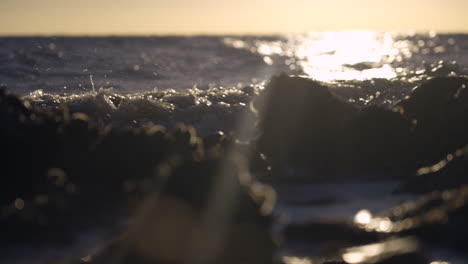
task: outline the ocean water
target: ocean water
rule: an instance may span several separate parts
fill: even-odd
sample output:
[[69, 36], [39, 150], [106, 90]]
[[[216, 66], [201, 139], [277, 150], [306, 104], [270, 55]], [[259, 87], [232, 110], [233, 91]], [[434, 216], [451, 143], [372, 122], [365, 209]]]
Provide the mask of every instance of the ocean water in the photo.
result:
[[[54, 107], [65, 102], [73, 110], [87, 113], [118, 126], [150, 121], [168, 126], [178, 122], [188, 123], [196, 127], [202, 135], [219, 130], [239, 130], [233, 124], [236, 116], [244, 115], [250, 124], [253, 117], [249, 116], [248, 98], [238, 91], [249, 85], [260, 91], [272, 76], [282, 73], [303, 76], [329, 83], [336, 94], [353, 103], [360, 105], [391, 105], [404, 97], [419, 83], [434, 76], [463, 75], [468, 71], [468, 35], [401, 32], [345, 31], [269, 36], [205, 36], [183, 37], [102, 37], [0, 38], [0, 86], [6, 87], [8, 91], [25, 97], [45, 107]], [[244, 128], [242, 133], [248, 136], [254, 135], [253, 128]], [[117, 106], [111, 101], [116, 96], [124, 103]]]
[[21, 95], [26, 95], [41, 88], [45, 93], [60, 94], [78, 94], [92, 91], [93, 81], [95, 89], [112, 87], [116, 93], [130, 93], [172, 89], [181, 91], [195, 87], [202, 89], [209, 87], [241, 87], [252, 84], [263, 85], [272, 75], [284, 72], [290, 74], [303, 75], [326, 82], [371, 80], [377, 78], [410, 81], [419, 77], [430, 67], [435, 72], [443, 61], [446, 71], [466, 71], [468, 63], [468, 36], [430, 33], [425, 34], [403, 33], [390, 33], [366, 31], [351, 32], [330, 32], [262, 37], [247, 36], [226, 37], [222, 36], [206, 37], [67, 37], [45, 38], [0, 38], [0, 84]]
[[[201, 135], [209, 135], [217, 131], [232, 132], [241, 138], [250, 139], [258, 133], [254, 125], [256, 118], [249, 105], [250, 97], [245, 89], [250, 89], [254, 92], [263, 90], [272, 76], [282, 73], [307, 77], [327, 83], [339, 97], [359, 106], [376, 105], [391, 106], [409, 94], [414, 87], [426, 80], [436, 76], [460, 76], [468, 74], [468, 35], [454, 34], [399, 32], [347, 31], [265, 36], [205, 36], [183, 37], [44, 37], [0, 38], [0, 86], [10, 92], [23, 97], [39, 108], [54, 110], [66, 104], [71, 111], [85, 113], [99, 121], [99, 125], [111, 124], [115, 126], [139, 126], [149, 122], [170, 126], [183, 122], [193, 125]], [[334, 183], [318, 185], [276, 185], [279, 196], [277, 211], [293, 222], [306, 222], [312, 219], [351, 221], [358, 210], [366, 208], [376, 213], [415, 196], [394, 195], [395, 182], [369, 183], [349, 180], [345, 183]], [[28, 250], [29, 254], [23, 254], [24, 248], [10, 254], [15, 263], [29, 263], [33, 258], [53, 259], [71, 255], [80, 255], [105, 242], [108, 236], [98, 233], [87, 234], [69, 249]]]

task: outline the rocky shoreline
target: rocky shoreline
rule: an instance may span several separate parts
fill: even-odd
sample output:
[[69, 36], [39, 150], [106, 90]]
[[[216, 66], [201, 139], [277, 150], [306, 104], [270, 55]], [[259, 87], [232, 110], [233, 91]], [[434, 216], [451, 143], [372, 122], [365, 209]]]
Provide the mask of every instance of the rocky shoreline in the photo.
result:
[[[0, 89], [0, 116], [3, 157], [2, 170], [4, 184], [0, 185], [0, 243], [6, 249], [23, 245], [72, 243], [75, 232], [92, 228], [109, 228], [118, 233], [114, 242], [95, 253], [80, 259], [85, 263], [264, 263], [284, 262], [288, 264], [314, 263], [430, 263], [427, 250], [436, 247], [449, 248], [461, 254], [467, 250], [466, 230], [468, 190], [466, 177], [468, 133], [468, 79], [464, 77], [436, 77], [422, 84], [403, 100], [392, 106], [359, 107], [338, 97], [324, 84], [300, 77], [280, 75], [273, 78], [263, 91], [245, 87], [242, 96], [252, 100], [251, 105], [258, 118], [259, 136], [246, 142], [227, 131], [199, 136], [192, 126], [180, 124], [170, 129], [150, 123], [132, 127], [115, 127], [99, 124], [88, 115], [61, 104], [52, 112]], [[282, 235], [272, 231], [279, 221], [274, 212], [275, 192], [267, 183], [278, 182], [315, 182], [339, 181], [342, 175], [384, 175], [381, 180], [395, 179], [401, 182], [398, 192], [422, 193], [422, 198], [396, 207], [375, 216], [365, 211], [357, 212], [355, 223], [312, 222], [286, 226]], [[319, 251], [302, 259], [298, 257], [278, 256], [279, 249], [293, 240], [320, 247]], [[117, 228], [118, 219], [129, 220], [124, 230]], [[306, 176], [297, 180], [297, 171]]]

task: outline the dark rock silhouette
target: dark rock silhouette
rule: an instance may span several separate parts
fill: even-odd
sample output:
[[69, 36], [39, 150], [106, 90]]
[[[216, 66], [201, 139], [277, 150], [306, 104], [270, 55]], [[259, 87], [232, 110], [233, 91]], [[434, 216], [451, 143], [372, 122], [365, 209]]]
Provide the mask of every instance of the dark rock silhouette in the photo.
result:
[[273, 78], [266, 88], [261, 99], [257, 99], [255, 105], [259, 113], [259, 127], [262, 134], [257, 143], [259, 151], [265, 153], [276, 171], [283, 174], [286, 168], [304, 168], [322, 175], [345, 174], [356, 174], [365, 175], [369, 173], [382, 172], [402, 178], [415, 172], [419, 167], [426, 166], [439, 160], [447, 154], [468, 143], [468, 93], [465, 88], [468, 83], [468, 79], [464, 77], [441, 77], [433, 78], [416, 89], [405, 99], [391, 108], [380, 106], [359, 107], [339, 99], [325, 85], [309, 79], [281, 75]]
[[411, 169], [414, 157], [410, 156], [412, 152], [408, 152], [408, 148], [411, 144], [411, 123], [399, 113], [384, 108], [373, 106], [362, 109], [359, 114], [355, 117], [341, 133], [337, 140], [341, 140], [343, 148], [348, 152], [342, 157], [343, 161], [343, 167], [359, 171], [385, 171], [388, 173], [400, 170], [400, 172]]
[[405, 117], [411, 120], [416, 124], [413, 133], [412, 144], [414, 155], [418, 157], [426, 165], [436, 162], [441, 159], [447, 154], [454, 151], [468, 143], [468, 89], [468, 78], [464, 77], [438, 77], [430, 80], [424, 83], [410, 94], [408, 99], [401, 101], [395, 108], [401, 108]]
[[1, 186], [0, 205], [6, 213], [1, 216], [2, 241], [11, 244], [16, 240], [23, 241], [33, 239], [41, 239], [40, 233], [52, 241], [54, 235], [67, 234], [66, 230], [71, 226], [90, 226], [109, 215], [113, 205], [110, 201], [125, 202], [127, 197], [123, 188], [124, 180], [149, 176], [155, 163], [168, 151], [169, 140], [164, 140], [164, 134], [150, 129], [143, 131], [134, 130], [116, 131], [101, 131], [89, 125], [87, 115], [77, 113], [71, 114], [65, 109], [60, 115], [50, 113], [44, 114], [31, 110], [27, 102], [23, 102], [14, 96], [3, 93], [0, 100], [0, 118], [5, 128], [1, 130], [4, 171], [3, 180], [9, 183]]
[[72, 113], [65, 107], [54, 112], [35, 111], [28, 103], [2, 90], [0, 94], [0, 118], [5, 129], [0, 130], [2, 157], [2, 179], [5, 184], [0, 185], [0, 242], [2, 246], [62, 244], [72, 242], [74, 235], [82, 229], [103, 228], [119, 232], [116, 226], [129, 216], [131, 220], [125, 235], [95, 257], [96, 263], [111, 263], [118, 256], [120, 263], [145, 263], [158, 260], [174, 263], [186, 263], [188, 257], [197, 258], [204, 263], [226, 262], [231, 263], [271, 263], [275, 246], [270, 230], [272, 219], [271, 212], [274, 201], [274, 190], [251, 179], [248, 163], [242, 161], [243, 146], [236, 146], [234, 139], [221, 133], [207, 138], [205, 143], [190, 126], [180, 125], [171, 131], [166, 131], [163, 127], [149, 124], [138, 128], [113, 129], [109, 127], [99, 128], [93, 125], [88, 116], [82, 113]]
[[342, 151], [338, 151], [341, 143], [337, 141], [341, 132], [358, 113], [358, 109], [332, 95], [326, 86], [318, 82], [298, 77], [290, 77], [283, 74], [272, 79], [265, 91], [261, 102], [255, 102], [259, 112], [259, 125], [262, 135], [258, 141], [259, 150], [267, 155], [275, 167], [281, 168], [285, 165], [308, 166], [318, 169], [330, 169], [338, 159]]
[[270, 214], [273, 204], [274, 193], [269, 187], [253, 182], [249, 177], [247, 169], [236, 157], [228, 158], [216, 155], [204, 158], [174, 161], [170, 159], [167, 163], [163, 163], [160, 168], [160, 177], [167, 177], [160, 187], [160, 191], [149, 195], [139, 208], [127, 231], [123, 237], [94, 257], [92, 263], [188, 263], [192, 262], [209, 263], [272, 263], [275, 246], [270, 230], [272, 222]]

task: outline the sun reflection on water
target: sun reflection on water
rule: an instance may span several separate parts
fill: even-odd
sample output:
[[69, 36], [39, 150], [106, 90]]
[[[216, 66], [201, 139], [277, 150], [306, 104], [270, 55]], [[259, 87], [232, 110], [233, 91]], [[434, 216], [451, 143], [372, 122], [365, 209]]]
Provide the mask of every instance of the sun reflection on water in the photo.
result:
[[380, 34], [370, 31], [345, 31], [341, 32], [325, 32], [318, 35], [307, 35], [302, 39], [300, 39], [295, 55], [299, 59], [300, 65], [306, 74], [316, 79], [324, 81], [339, 80], [361, 80], [375, 78], [384, 78], [389, 79], [397, 76], [395, 70], [388, 64], [399, 54], [399, 50], [395, 47], [393, 38], [390, 33], [384, 33]]
[[283, 62], [292, 70], [301, 69], [303, 73], [317, 80], [329, 82], [340, 80], [364, 80], [378, 78], [391, 79], [401, 75], [402, 68], [395, 67], [392, 63], [401, 61], [412, 56], [414, 45], [410, 41], [399, 39], [400, 33], [368, 31], [341, 31], [337, 32], [314, 32], [306, 34], [293, 34], [285, 36], [282, 41], [260, 40], [252, 42], [229, 38], [224, 39], [226, 44], [235, 48], [245, 49], [263, 56], [266, 63], [272, 65], [274, 55], [290, 58]]
[[371, 213], [367, 210], [363, 209], [356, 214], [354, 219], [355, 223], [359, 224], [364, 225], [368, 224], [372, 219], [372, 217]]
[[379, 243], [372, 244], [345, 249], [341, 256], [345, 262], [350, 264], [359, 263], [374, 263], [384, 259], [389, 256], [413, 252], [418, 248], [418, 243], [416, 239], [409, 237], [404, 238], [400, 238], [392, 239]]

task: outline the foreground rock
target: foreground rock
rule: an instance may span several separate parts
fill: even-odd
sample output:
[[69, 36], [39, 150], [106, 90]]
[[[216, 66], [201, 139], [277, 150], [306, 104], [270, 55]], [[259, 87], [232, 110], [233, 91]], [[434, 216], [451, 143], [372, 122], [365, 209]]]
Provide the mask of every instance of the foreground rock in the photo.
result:
[[200, 160], [190, 159], [173, 164], [173, 160], [160, 166], [160, 177], [166, 178], [165, 182], [160, 186], [159, 191], [149, 194], [141, 205], [132, 219], [127, 231], [120, 239], [94, 256], [90, 256], [90, 263], [225, 263], [272, 263], [275, 244], [270, 230], [272, 222], [271, 213], [274, 201], [274, 192], [269, 187], [251, 181], [246, 165], [239, 157], [209, 156]]
[[0, 119], [5, 128], [0, 131], [2, 150], [5, 154], [2, 158], [2, 184], [0, 188], [0, 227], [2, 234], [0, 242], [8, 244], [42, 241], [62, 243], [70, 239], [69, 235], [71, 230], [77, 230], [81, 227], [90, 227], [121, 215], [128, 213], [128, 205], [145, 192], [145, 186], [137, 183], [151, 177], [157, 164], [171, 154], [192, 155], [192, 151], [200, 150], [202, 143], [190, 128], [182, 126], [170, 133], [157, 126], [150, 126], [139, 129], [114, 130], [109, 128], [99, 129], [90, 125], [88, 117], [80, 113], [70, 113], [64, 108], [60, 114], [35, 112], [27, 102], [1, 92], [0, 97]]
[[5, 128], [0, 131], [2, 149], [7, 155], [2, 157], [2, 179], [4, 184], [0, 185], [0, 242], [3, 248], [34, 245], [45, 246], [55, 243], [62, 245], [73, 242], [75, 233], [94, 228], [123, 232], [117, 226], [128, 219], [129, 223], [124, 232], [111, 246], [104, 248], [98, 253], [83, 257], [84, 262], [107, 263], [184, 263], [194, 260], [204, 263], [271, 263], [276, 245], [270, 230], [272, 222], [271, 212], [274, 202], [274, 192], [271, 188], [251, 180], [248, 161], [243, 160], [244, 146], [236, 145], [233, 139], [220, 133], [205, 139], [198, 137], [193, 128], [181, 125], [169, 132], [162, 127], [149, 124], [139, 128], [113, 129], [109, 127], [99, 129], [92, 125], [87, 115], [80, 113], [70, 113], [66, 107], [55, 113], [43, 113], [35, 111], [28, 103], [2, 91], [0, 95], [0, 119]]

